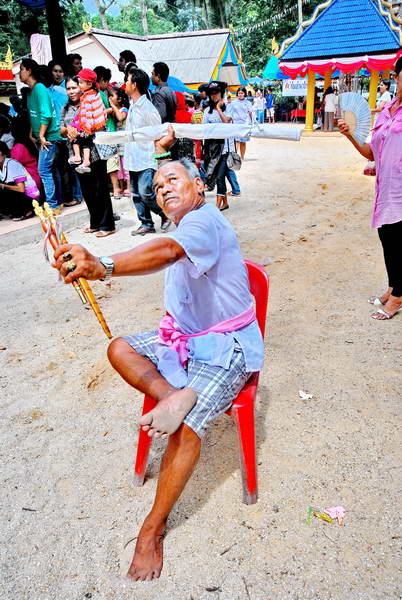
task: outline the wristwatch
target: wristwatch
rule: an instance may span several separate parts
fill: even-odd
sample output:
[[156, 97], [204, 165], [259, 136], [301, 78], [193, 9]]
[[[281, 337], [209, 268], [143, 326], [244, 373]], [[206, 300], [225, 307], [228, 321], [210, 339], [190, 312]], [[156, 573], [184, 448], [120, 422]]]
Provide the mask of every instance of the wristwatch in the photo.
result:
[[104, 277], [99, 280], [103, 281], [107, 281], [111, 279], [114, 268], [114, 262], [112, 258], [106, 256], [102, 256], [98, 258], [102, 264], [106, 269], [106, 272]]

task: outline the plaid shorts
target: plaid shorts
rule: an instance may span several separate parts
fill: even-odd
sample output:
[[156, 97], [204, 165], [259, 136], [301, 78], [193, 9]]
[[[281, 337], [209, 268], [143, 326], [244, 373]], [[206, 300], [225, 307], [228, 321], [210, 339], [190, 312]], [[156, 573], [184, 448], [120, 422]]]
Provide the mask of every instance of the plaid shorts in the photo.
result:
[[[186, 367], [188, 378], [187, 387], [194, 389], [197, 393], [197, 402], [184, 419], [184, 423], [192, 429], [201, 439], [204, 435], [209, 424], [229, 408], [250, 376], [246, 369], [244, 354], [239, 344], [235, 341], [235, 347], [229, 369], [209, 365], [197, 360], [189, 359]], [[125, 340], [141, 355], [147, 358], [157, 365], [157, 359], [155, 351], [158, 334], [157, 330], [136, 335], [123, 336]]]

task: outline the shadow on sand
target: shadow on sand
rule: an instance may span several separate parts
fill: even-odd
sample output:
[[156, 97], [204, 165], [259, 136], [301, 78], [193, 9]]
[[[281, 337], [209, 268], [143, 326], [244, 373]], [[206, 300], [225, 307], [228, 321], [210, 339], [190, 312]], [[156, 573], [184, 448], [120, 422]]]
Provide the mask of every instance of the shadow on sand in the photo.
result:
[[[224, 484], [224, 483], [236, 470], [240, 470], [238, 443], [235, 424], [228, 415], [222, 415], [211, 427], [204, 439], [199, 462], [195, 471], [176, 506], [171, 513], [168, 524], [168, 530], [172, 530], [184, 524], [188, 518], [197, 513], [204, 505], [212, 493]], [[268, 388], [260, 383], [255, 408], [256, 447], [257, 461], [257, 477], [260, 452], [266, 438], [266, 418], [270, 402], [270, 396]], [[166, 443], [159, 441], [154, 441], [151, 450], [145, 482], [158, 476], [160, 460], [165, 448]], [[233, 502], [242, 502], [241, 476], [239, 482], [238, 494], [233, 498]]]

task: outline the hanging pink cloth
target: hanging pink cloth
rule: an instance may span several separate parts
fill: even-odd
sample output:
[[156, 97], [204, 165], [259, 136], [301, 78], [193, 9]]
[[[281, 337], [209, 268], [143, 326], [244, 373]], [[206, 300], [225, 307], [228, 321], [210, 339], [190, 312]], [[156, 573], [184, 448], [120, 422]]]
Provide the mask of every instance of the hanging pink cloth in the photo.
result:
[[256, 318], [254, 307], [253, 306], [236, 316], [216, 324], [209, 328], [200, 332], [193, 334], [185, 334], [176, 328], [174, 319], [170, 314], [163, 317], [160, 323], [158, 335], [158, 340], [161, 344], [172, 347], [179, 355], [181, 366], [185, 365], [187, 361], [189, 352], [187, 346], [187, 342], [190, 338], [202, 336], [211, 332], [216, 333], [229, 333], [243, 328], [253, 322]]

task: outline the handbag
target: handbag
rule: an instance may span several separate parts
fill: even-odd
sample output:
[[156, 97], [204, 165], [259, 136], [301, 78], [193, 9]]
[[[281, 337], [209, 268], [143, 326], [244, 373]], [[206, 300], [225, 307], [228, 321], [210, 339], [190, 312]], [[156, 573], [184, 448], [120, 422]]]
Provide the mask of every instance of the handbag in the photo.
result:
[[113, 156], [118, 153], [118, 146], [116, 145], [100, 144], [95, 144], [95, 146], [98, 152], [99, 156], [101, 160], [107, 160]]
[[227, 164], [228, 168], [233, 170], [236, 171], [240, 170], [240, 169], [242, 165], [242, 161], [240, 155], [236, 152], [229, 152], [227, 159]]

